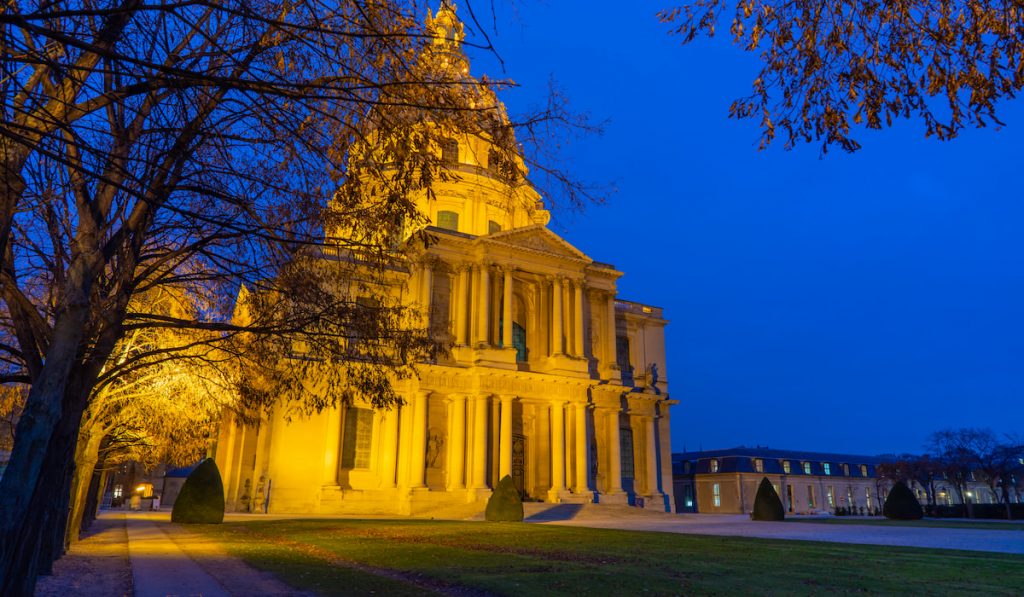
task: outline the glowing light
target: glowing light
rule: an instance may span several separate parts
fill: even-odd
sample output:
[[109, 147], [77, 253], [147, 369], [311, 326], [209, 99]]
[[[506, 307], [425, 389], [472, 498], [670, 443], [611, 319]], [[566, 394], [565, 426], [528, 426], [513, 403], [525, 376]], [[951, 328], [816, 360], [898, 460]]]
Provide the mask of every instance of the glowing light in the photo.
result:
[[141, 493], [145, 491], [146, 487], [145, 485], [140, 485], [136, 487], [135, 491], [139, 493]]

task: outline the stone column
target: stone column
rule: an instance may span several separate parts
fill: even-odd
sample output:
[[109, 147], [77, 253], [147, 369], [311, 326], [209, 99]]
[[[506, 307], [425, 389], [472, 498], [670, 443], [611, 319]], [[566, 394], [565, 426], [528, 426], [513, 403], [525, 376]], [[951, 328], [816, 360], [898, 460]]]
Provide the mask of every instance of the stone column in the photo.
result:
[[511, 474], [512, 454], [512, 409], [515, 396], [511, 395], [503, 395], [499, 397], [501, 406], [500, 415], [499, 458], [499, 480]]
[[607, 434], [609, 444], [608, 448], [609, 458], [608, 466], [609, 480], [609, 487], [607, 493], [612, 494], [617, 494], [622, 493], [621, 460], [621, 450], [619, 420], [619, 409], [609, 409], [606, 414]]
[[503, 295], [502, 343], [503, 347], [507, 348], [511, 348], [513, 344], [512, 334], [513, 330], [512, 300], [513, 292], [513, 283], [512, 279], [513, 271], [510, 266], [505, 268], [504, 272]]
[[383, 488], [393, 488], [396, 484], [396, 466], [398, 458], [398, 443], [399, 413], [397, 407], [383, 412], [382, 438], [380, 445], [381, 454], [380, 475]]
[[587, 404], [579, 401], [575, 406], [575, 430], [574, 434], [575, 444], [575, 475], [574, 492], [583, 493], [589, 491], [588, 483], [589, 475], [589, 466], [586, 416], [587, 412]]
[[421, 488], [426, 486], [425, 480], [426, 448], [426, 430], [429, 391], [421, 390], [415, 393], [413, 409], [410, 467], [410, 479], [409, 484], [410, 488]]
[[476, 297], [477, 311], [477, 332], [476, 343], [485, 345], [489, 344], [489, 337], [490, 307], [489, 302], [490, 298], [489, 265], [485, 264], [478, 265], [479, 276], [478, 285], [478, 296]]
[[429, 325], [430, 322], [431, 306], [432, 297], [433, 275], [431, 264], [424, 262], [421, 267], [422, 278], [421, 278], [420, 301], [423, 308], [426, 317]]
[[565, 491], [565, 445], [564, 402], [560, 400], [554, 400], [550, 406], [551, 444], [551, 464], [552, 468], [551, 481], [552, 485], [548, 497], [553, 500], [557, 499], [558, 494]]
[[551, 352], [552, 355], [560, 355], [564, 354], [563, 338], [562, 291], [562, 278], [557, 276], [553, 278], [552, 287], [552, 298], [553, 302], [552, 307]]
[[618, 369], [617, 358], [617, 341], [615, 317], [615, 300], [613, 292], [609, 292], [606, 301], [606, 337], [607, 367], [610, 372]]
[[584, 329], [583, 306], [583, 280], [576, 280], [573, 285], [574, 289], [574, 341], [573, 354], [578, 357], [584, 357], [586, 352], [584, 348]]
[[327, 420], [325, 438], [322, 481], [322, 485], [338, 485], [338, 473], [341, 430], [341, 416], [339, 407], [335, 406], [326, 411]]
[[396, 476], [398, 485], [403, 488], [409, 486], [410, 476], [410, 462], [412, 458], [413, 433], [412, 426], [413, 420], [414, 400], [407, 398], [404, 404], [400, 407], [399, 414], [400, 425], [399, 426], [399, 444], [397, 470]]
[[447, 489], [452, 490], [460, 490], [464, 488], [466, 446], [465, 442], [466, 404], [466, 396], [462, 394], [451, 394], [449, 398], [449, 449]]
[[655, 417], [649, 416], [644, 418], [646, 441], [646, 470], [645, 474], [646, 478], [646, 494], [651, 495], [659, 493], [658, 484], [657, 456], [656, 452], [655, 433]]
[[474, 404], [472, 467], [472, 489], [487, 489], [487, 483], [488, 405], [489, 395], [481, 394], [475, 397]]
[[467, 328], [469, 304], [470, 270], [468, 266], [463, 265], [458, 268], [458, 291], [454, 309], [456, 344], [463, 345], [469, 344], [469, 341]]

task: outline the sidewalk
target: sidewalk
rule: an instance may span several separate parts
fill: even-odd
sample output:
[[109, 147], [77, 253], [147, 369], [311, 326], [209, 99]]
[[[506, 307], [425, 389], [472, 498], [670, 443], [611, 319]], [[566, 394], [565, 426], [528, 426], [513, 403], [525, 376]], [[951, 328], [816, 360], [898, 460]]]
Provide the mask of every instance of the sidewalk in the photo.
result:
[[54, 575], [41, 578], [36, 589], [36, 597], [113, 597], [134, 595], [138, 597], [227, 597], [232, 595], [247, 596], [300, 596], [306, 594], [282, 583], [269, 573], [257, 571], [224, 551], [215, 541], [190, 531], [186, 525], [170, 524], [170, 511], [147, 512], [103, 511], [99, 516], [90, 532], [55, 564]]
[[227, 597], [233, 595], [247, 595], [278, 596], [302, 594], [268, 573], [257, 571], [224, 551], [214, 540], [189, 531], [187, 525], [171, 524], [169, 511], [154, 512], [130, 512], [126, 514], [128, 541], [135, 597], [195, 596], [210, 597]]
[[160, 516], [160, 512], [148, 516], [130, 512], [127, 516], [127, 533], [135, 597], [165, 597], [169, 595], [201, 595], [205, 597], [227, 597], [231, 594], [184, 552], [165, 530], [168, 524], [160, 524], [150, 516]]

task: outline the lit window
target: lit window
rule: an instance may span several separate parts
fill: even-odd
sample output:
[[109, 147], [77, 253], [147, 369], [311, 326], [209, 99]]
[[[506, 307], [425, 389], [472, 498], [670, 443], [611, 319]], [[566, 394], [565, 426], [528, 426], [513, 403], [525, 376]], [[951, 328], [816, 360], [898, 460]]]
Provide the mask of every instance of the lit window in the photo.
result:
[[496, 221], [490, 220], [488, 223], [488, 234], [493, 234], [502, 230], [502, 226]]
[[828, 486], [826, 491], [826, 495], [829, 508], [835, 508], [835, 494], [833, 486]]
[[759, 458], [753, 460], [754, 471], [761, 473], [764, 471], [763, 460]]
[[841, 464], [842, 472], [843, 472], [843, 476], [849, 476], [850, 474], [849, 469], [849, 465], [844, 463], [845, 464]]
[[872, 508], [872, 499], [870, 491], [870, 488], [865, 488], [865, 492], [866, 506], [868, 509]]
[[810, 475], [811, 473], [811, 463], [809, 462], [803, 462], [802, 465], [803, 470], [804, 474]]
[[867, 465], [860, 465], [860, 473], [862, 477], [867, 477], [868, 475], [868, 469]]
[[713, 473], [717, 473], [719, 470], [719, 461], [716, 459], [712, 459], [710, 462], [710, 472]]
[[720, 484], [716, 483], [713, 486], [713, 503], [715, 507], [721, 507], [721, 501]]
[[783, 464], [783, 469], [784, 473], [788, 474], [791, 473], [791, 465], [790, 461], [786, 460], [784, 460], [782, 464]]
[[684, 485], [684, 500], [686, 507], [693, 507], [692, 489], [690, 485]]
[[119, 484], [114, 486], [113, 493], [113, 498], [121, 498], [123, 495], [123, 486]]
[[825, 475], [831, 475], [830, 467], [830, 463], [823, 463], [823, 470]]
[[807, 488], [808, 503], [808, 507], [813, 509], [815, 506], [815, 502], [814, 489], [812, 485], [808, 485]]
[[459, 225], [459, 215], [457, 212], [449, 211], [439, 211], [437, 215], [437, 227], [444, 229], [455, 231], [458, 231]]

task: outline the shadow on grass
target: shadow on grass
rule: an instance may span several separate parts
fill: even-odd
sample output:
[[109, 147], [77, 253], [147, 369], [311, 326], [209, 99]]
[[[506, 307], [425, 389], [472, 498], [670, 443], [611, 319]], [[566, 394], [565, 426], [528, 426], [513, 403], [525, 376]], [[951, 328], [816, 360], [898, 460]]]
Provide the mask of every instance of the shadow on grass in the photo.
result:
[[583, 507], [581, 504], [559, 504], [546, 509], [531, 515], [525, 518], [525, 522], [545, 522], [571, 520], [576, 517]]

